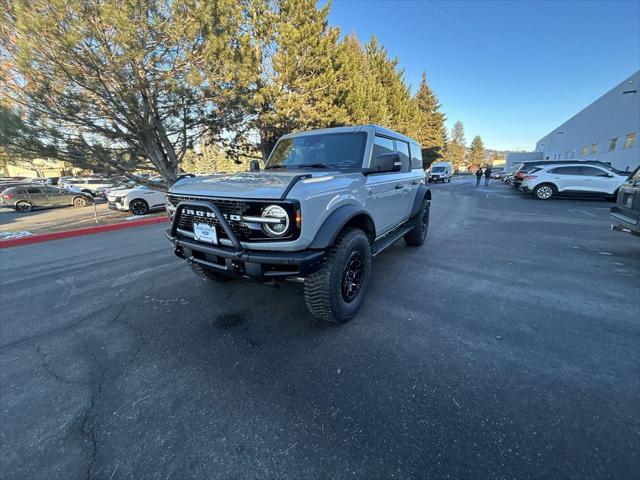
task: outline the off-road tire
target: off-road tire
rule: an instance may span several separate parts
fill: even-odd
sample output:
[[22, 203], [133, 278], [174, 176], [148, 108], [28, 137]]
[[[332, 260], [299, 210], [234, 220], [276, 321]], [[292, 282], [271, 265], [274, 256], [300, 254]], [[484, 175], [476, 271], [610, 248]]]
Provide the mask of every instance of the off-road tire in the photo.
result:
[[187, 262], [194, 273], [200, 277], [206, 280], [210, 280], [218, 282], [229, 282], [233, 278], [219, 273], [213, 270], [192, 262]]
[[89, 205], [89, 203], [85, 197], [78, 196], [73, 199], [73, 206], [76, 207], [85, 207]]
[[421, 246], [424, 242], [428, 233], [430, 210], [430, 206], [428, 200], [424, 199], [420, 209], [418, 212], [408, 223], [414, 227], [404, 237], [405, 243], [409, 246]]
[[547, 200], [552, 198], [556, 196], [558, 192], [556, 187], [554, 185], [547, 183], [542, 184], [538, 185], [534, 188], [532, 193], [534, 198], [540, 200]]
[[135, 215], [140, 215], [138, 216], [146, 215], [149, 211], [149, 205], [145, 200], [141, 199], [135, 199], [130, 202], [129, 207], [130, 212]]
[[29, 212], [33, 211], [34, 207], [30, 202], [26, 201], [19, 201], [21, 202], [17, 202], [14, 208], [17, 212]]
[[[316, 318], [329, 322], [342, 324], [353, 318], [358, 312], [363, 302], [370, 279], [372, 261], [371, 248], [368, 237], [362, 230], [355, 228], [349, 228], [342, 231], [328, 252], [326, 258], [319, 270], [305, 278], [304, 285], [304, 295], [307, 308]], [[355, 261], [361, 261], [362, 271], [357, 283], [359, 284], [353, 298], [347, 301], [345, 295], [349, 296], [352, 287], [356, 282], [352, 282], [346, 277], [354, 272], [347, 267]], [[343, 294], [343, 287], [347, 287], [347, 292]]]

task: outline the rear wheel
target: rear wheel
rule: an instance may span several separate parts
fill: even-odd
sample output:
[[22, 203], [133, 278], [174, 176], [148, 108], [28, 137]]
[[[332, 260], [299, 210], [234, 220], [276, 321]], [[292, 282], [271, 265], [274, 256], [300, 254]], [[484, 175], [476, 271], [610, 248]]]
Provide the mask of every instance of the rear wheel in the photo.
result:
[[149, 212], [149, 207], [146, 201], [141, 199], [136, 199], [131, 201], [129, 207], [130, 212], [135, 215], [144, 215]]
[[557, 194], [557, 190], [555, 186], [550, 184], [542, 184], [537, 186], [533, 190], [533, 195], [536, 199], [543, 200], [547, 200], [551, 198]]
[[87, 198], [83, 197], [78, 196], [80, 197], [76, 197], [73, 199], [73, 203], [74, 207], [86, 207], [88, 204]]
[[428, 232], [430, 209], [429, 202], [425, 198], [419, 212], [410, 220], [410, 224], [414, 226], [411, 231], [404, 235], [405, 243], [410, 246], [421, 246], [425, 240]]
[[306, 277], [304, 285], [305, 302], [308, 309], [316, 318], [334, 323], [345, 323], [357, 314], [363, 302], [369, 282], [372, 260], [370, 243], [365, 233], [359, 229], [350, 228], [342, 232], [334, 244], [329, 250], [327, 257], [322, 266], [318, 271]]
[[30, 202], [24, 201], [20, 201], [14, 207], [16, 211], [21, 212], [28, 212], [32, 211], [34, 207], [33, 206]]

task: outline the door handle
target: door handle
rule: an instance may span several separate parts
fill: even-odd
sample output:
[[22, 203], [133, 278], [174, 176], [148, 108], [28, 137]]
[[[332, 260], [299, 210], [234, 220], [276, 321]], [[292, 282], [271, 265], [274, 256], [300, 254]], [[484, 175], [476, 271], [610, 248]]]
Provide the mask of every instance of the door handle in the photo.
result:
[[403, 188], [403, 184], [399, 183], [395, 185], [395, 189], [397, 190]]

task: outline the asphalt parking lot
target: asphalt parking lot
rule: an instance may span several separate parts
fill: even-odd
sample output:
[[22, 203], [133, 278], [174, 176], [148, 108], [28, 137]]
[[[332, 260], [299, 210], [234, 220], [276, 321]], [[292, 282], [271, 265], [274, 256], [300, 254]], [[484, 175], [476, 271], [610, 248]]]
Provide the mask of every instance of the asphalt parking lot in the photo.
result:
[[159, 225], [0, 250], [1, 345], [0, 349], [1, 451], [3, 478], [117, 479], [122, 478], [282, 479], [319, 478], [522, 478], [631, 479], [640, 471], [640, 238], [608, 231], [608, 202], [569, 200], [538, 202], [499, 182], [476, 188], [472, 178], [457, 178], [450, 184], [433, 186], [432, 219], [426, 246], [410, 250], [401, 241], [375, 259], [373, 281], [360, 316], [340, 327], [314, 323], [305, 310], [301, 285], [292, 283], [278, 289], [242, 282], [203, 283], [171, 251]]

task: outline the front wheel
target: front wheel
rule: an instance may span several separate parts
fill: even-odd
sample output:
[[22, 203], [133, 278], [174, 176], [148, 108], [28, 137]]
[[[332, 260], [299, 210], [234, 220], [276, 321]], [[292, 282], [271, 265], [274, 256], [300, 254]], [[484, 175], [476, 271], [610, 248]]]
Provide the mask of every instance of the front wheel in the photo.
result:
[[88, 202], [86, 198], [84, 197], [76, 197], [73, 199], [73, 203], [74, 207], [86, 207], [88, 204]]
[[130, 204], [129, 208], [131, 213], [135, 215], [144, 215], [149, 212], [149, 207], [146, 201], [141, 199], [134, 199]]
[[550, 184], [542, 184], [537, 186], [533, 190], [533, 195], [536, 199], [543, 200], [547, 200], [551, 198], [556, 195], [557, 191], [556, 187]]
[[424, 242], [428, 233], [430, 209], [429, 200], [424, 199], [421, 207], [417, 214], [409, 221], [409, 225], [412, 225], [412, 229], [404, 237], [405, 243], [409, 246], [421, 246]]
[[328, 252], [327, 258], [319, 270], [305, 278], [304, 291], [306, 305], [309, 311], [317, 318], [334, 323], [345, 323], [357, 314], [364, 300], [370, 277], [372, 258], [369, 240], [363, 230], [351, 228], [343, 231]]
[[451, 178], [448, 178], [447, 181], [447, 183], [450, 183], [451, 182]]

